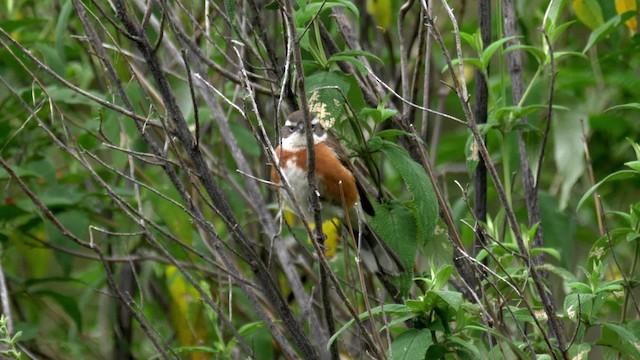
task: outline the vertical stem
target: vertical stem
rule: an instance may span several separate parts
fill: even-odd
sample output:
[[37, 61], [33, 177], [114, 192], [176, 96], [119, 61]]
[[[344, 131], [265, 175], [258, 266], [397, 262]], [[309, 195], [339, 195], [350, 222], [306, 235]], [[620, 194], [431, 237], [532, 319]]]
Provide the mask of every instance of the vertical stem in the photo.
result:
[[[484, 161], [481, 157], [474, 173], [474, 212], [477, 220], [482, 221], [486, 221], [487, 209], [487, 179], [486, 166]], [[488, 102], [488, 90], [485, 75], [481, 69], [476, 70], [476, 82], [475, 87], [476, 99], [474, 111], [477, 124], [484, 124], [487, 122]], [[480, 31], [484, 50], [488, 46], [491, 41], [491, 0], [479, 0], [479, 5], [478, 10]], [[486, 242], [481, 231], [477, 231], [474, 241], [474, 254], [477, 254]], [[489, 70], [489, 66], [487, 66], [486, 73], [488, 74]]]
[[[538, 227], [535, 233], [532, 247], [541, 247], [544, 245], [543, 234], [543, 226], [541, 219], [537, 198], [537, 193], [528, 161], [528, 157], [525, 143], [522, 131], [518, 131], [518, 146], [520, 161], [520, 168], [525, 195], [525, 199], [528, 215], [528, 223], [530, 227], [538, 223]], [[524, 95], [522, 74], [523, 68], [521, 52], [517, 50], [507, 53], [508, 67], [511, 79], [512, 89], [512, 103], [520, 105]], [[517, 35], [517, 20], [514, 0], [502, 0], [502, 7], [504, 22], [504, 36], [508, 37]], [[537, 265], [544, 263], [544, 253], [540, 253], [534, 257], [534, 263]], [[506, 43], [505, 46], [510, 46], [518, 44], [519, 40], [514, 38]], [[527, 123], [527, 118], [525, 116], [520, 122]]]
[[[309, 111], [305, 87], [305, 81], [300, 48], [299, 39], [295, 38], [292, 51], [298, 84], [298, 93], [301, 109], [304, 115], [307, 152], [307, 174], [308, 184], [310, 191], [310, 202], [313, 212], [313, 217], [315, 225], [313, 242], [314, 241], [321, 245], [324, 243], [324, 236], [322, 228], [321, 211], [321, 205], [319, 199], [319, 194], [315, 177], [315, 151], [311, 120], [311, 115]], [[328, 281], [328, 269], [321, 265], [320, 268], [320, 277], [323, 308], [328, 330], [331, 334], [335, 333], [335, 326], [331, 304]], [[293, 14], [294, 13], [292, 0], [287, 0], [285, 3], [285, 15], [289, 21], [287, 21], [289, 36], [295, 37], [296, 32]], [[334, 341], [330, 349], [332, 360], [339, 360], [338, 343]], [[324, 254], [318, 254], [320, 257]]]

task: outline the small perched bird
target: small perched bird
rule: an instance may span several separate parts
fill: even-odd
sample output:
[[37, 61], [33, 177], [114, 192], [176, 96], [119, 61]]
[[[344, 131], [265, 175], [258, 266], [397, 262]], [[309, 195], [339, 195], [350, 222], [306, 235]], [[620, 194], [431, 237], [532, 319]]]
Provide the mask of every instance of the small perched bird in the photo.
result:
[[[355, 234], [362, 233], [362, 241], [360, 245], [360, 257], [369, 271], [384, 275], [395, 276], [404, 270], [402, 263], [392, 250], [372, 230], [364, 219], [363, 211], [370, 215], [374, 215], [374, 209], [353, 173], [353, 166], [349, 160], [346, 150], [333, 135], [322, 126], [317, 118], [311, 120], [315, 154], [315, 177], [324, 216], [328, 218], [336, 217], [346, 223], [345, 208], [349, 210], [349, 217]], [[310, 201], [311, 190], [308, 184], [307, 171], [307, 146], [303, 111], [298, 110], [290, 114], [281, 130], [282, 142], [275, 150], [277, 163], [271, 168], [271, 178], [274, 183], [281, 184], [281, 177], [275, 166], [280, 167], [292, 188], [294, 195], [308, 220], [313, 218]], [[286, 202], [292, 207], [292, 201], [285, 190], [281, 188], [281, 193]]]

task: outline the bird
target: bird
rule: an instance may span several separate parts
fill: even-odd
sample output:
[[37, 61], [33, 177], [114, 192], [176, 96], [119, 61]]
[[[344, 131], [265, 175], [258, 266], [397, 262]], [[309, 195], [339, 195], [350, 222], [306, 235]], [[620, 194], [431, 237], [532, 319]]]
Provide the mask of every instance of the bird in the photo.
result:
[[[364, 190], [354, 174], [354, 166], [350, 161], [347, 151], [333, 134], [323, 127], [319, 119], [312, 114], [311, 127], [313, 137], [315, 156], [315, 177], [323, 216], [327, 218], [337, 217], [346, 225], [347, 215], [343, 209], [348, 209], [348, 215], [354, 234], [361, 234], [362, 241], [358, 243], [360, 251], [360, 258], [370, 272], [387, 277], [399, 275], [404, 269], [403, 263], [393, 251], [372, 229], [366, 220], [364, 213], [373, 216], [375, 211]], [[282, 140], [275, 150], [275, 163], [271, 169], [271, 179], [274, 184], [281, 185], [282, 181], [278, 168], [287, 179], [294, 195], [307, 219], [313, 219], [313, 213], [310, 201], [311, 189], [308, 182], [307, 167], [308, 157], [304, 114], [301, 109], [289, 114], [280, 132]], [[285, 190], [279, 186], [279, 192], [287, 204], [293, 208], [293, 201]]]

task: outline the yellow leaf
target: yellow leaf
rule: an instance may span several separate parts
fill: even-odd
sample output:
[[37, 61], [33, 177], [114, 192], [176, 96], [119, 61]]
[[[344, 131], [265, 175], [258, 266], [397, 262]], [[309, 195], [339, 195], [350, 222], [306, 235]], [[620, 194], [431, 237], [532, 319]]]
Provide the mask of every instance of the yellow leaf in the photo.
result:
[[[199, 294], [195, 288], [188, 282], [175, 266], [170, 265], [165, 268], [165, 275], [170, 298], [169, 315], [176, 334], [176, 338], [180, 346], [202, 346], [207, 345], [207, 333], [204, 322], [204, 310], [203, 305], [199, 299]], [[200, 352], [190, 352], [190, 359], [207, 359], [211, 358], [211, 354]]]
[[[615, 4], [616, 12], [620, 15], [630, 11], [637, 11], [637, 0], [615, 0]], [[631, 37], [636, 34], [638, 28], [637, 15], [636, 15], [625, 22], [625, 25], [629, 28]]]
[[599, 4], [596, 0], [573, 0], [573, 8], [575, 12], [578, 19], [584, 24], [592, 30], [594, 30], [603, 24], [604, 22], [601, 8]]
[[334, 257], [336, 253], [339, 239], [339, 235], [340, 222], [338, 218], [334, 218], [323, 222], [322, 228], [324, 233], [326, 237], [324, 244], [325, 248], [325, 255], [330, 259]]
[[367, 4], [366, 8], [368, 13], [373, 16], [379, 26], [384, 29], [388, 30], [391, 24], [392, 14], [392, 5], [391, 0], [367, 0]]
[[[322, 226], [323, 232], [326, 237], [324, 242], [325, 252], [325, 256], [330, 259], [334, 257], [337, 250], [337, 246], [339, 238], [339, 231], [341, 223], [339, 219], [334, 217], [334, 218], [324, 221]], [[316, 228], [314, 223], [310, 223], [309, 225], [312, 231]], [[307, 241], [311, 242], [310, 237]]]
[[290, 226], [293, 226], [295, 223], [295, 214], [291, 211], [287, 209], [285, 209], [284, 211], [283, 209], [283, 214], [285, 222]]

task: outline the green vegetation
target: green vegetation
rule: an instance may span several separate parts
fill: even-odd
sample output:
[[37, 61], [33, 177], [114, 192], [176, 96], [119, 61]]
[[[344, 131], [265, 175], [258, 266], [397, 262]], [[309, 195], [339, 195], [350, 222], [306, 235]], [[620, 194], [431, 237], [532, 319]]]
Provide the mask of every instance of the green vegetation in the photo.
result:
[[[640, 93], [640, 42], [637, 0], [512, 1], [280, 0], [171, 1], [9, 0], [0, 5], [0, 342], [0, 356], [17, 359], [186, 358], [281, 359], [296, 358], [491, 359], [640, 359]], [[362, 267], [346, 228], [337, 241], [332, 226], [310, 227], [281, 203], [268, 180], [285, 115], [305, 105], [348, 147], [377, 214], [367, 220], [405, 265], [406, 271], [394, 278], [377, 277]]]

